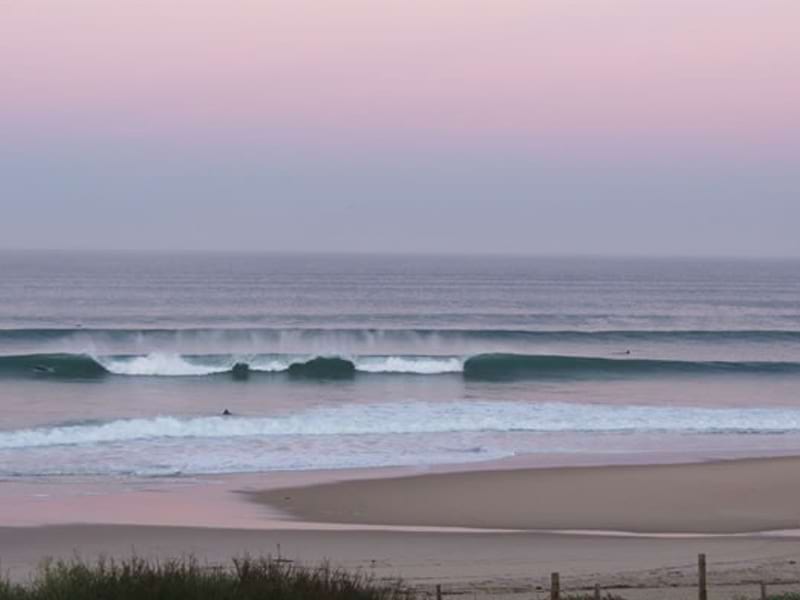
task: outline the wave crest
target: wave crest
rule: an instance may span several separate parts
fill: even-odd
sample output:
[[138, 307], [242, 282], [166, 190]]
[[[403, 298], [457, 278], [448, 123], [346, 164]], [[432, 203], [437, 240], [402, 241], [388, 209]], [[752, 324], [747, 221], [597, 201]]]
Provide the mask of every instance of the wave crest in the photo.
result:
[[95, 379], [111, 375], [130, 376], [202, 376], [249, 373], [286, 373], [293, 377], [331, 379], [353, 377], [359, 374], [389, 374], [434, 375], [460, 373], [468, 380], [495, 381], [573, 379], [632, 378], [719, 375], [800, 375], [800, 362], [714, 361], [689, 361], [554, 355], [501, 354], [480, 354], [465, 358], [454, 356], [306, 356], [284, 355], [189, 355], [152, 353], [139, 356], [99, 356], [64, 354], [41, 354], [18, 356], [0, 356], [0, 376], [69, 379]]

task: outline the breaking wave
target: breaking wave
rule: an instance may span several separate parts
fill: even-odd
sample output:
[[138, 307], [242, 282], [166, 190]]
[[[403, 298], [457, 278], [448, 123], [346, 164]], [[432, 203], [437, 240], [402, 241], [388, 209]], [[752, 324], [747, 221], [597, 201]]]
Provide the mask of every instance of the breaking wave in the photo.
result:
[[353, 357], [277, 355], [189, 355], [152, 353], [139, 356], [94, 356], [78, 354], [39, 354], [15, 356], [0, 356], [0, 376], [65, 379], [97, 379], [110, 376], [152, 376], [177, 377], [231, 374], [239, 378], [268, 373], [285, 373], [292, 377], [330, 379], [353, 377], [359, 374], [390, 374], [435, 375], [459, 373], [466, 379], [491, 381], [665, 377], [670, 376], [737, 375], [800, 375], [800, 362], [719, 361], [689, 361], [554, 355], [496, 354], [480, 354], [469, 357], [443, 356], [357, 356]]
[[348, 358], [331, 356], [259, 355], [251, 356], [229, 355], [186, 355], [162, 353], [151, 353], [139, 356], [102, 356], [96, 357], [84, 354], [37, 354], [17, 356], [0, 356], [0, 376], [69, 379], [94, 379], [112, 375], [135, 376], [203, 376], [237, 372], [268, 373], [287, 373], [292, 376], [320, 378], [352, 376], [357, 372], [368, 373], [427, 374], [457, 373], [463, 370], [463, 360], [457, 357], [417, 356], [369, 356]]

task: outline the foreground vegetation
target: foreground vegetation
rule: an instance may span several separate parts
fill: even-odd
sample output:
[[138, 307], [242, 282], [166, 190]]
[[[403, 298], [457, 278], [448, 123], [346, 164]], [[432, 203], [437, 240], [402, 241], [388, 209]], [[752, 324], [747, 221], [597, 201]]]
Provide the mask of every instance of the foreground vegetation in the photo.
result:
[[[134, 557], [126, 560], [102, 559], [94, 563], [78, 560], [45, 562], [26, 583], [13, 583], [0, 577], [0, 600], [266, 600], [411, 600], [435, 597], [430, 593], [417, 593], [402, 586], [399, 581], [389, 582], [378, 580], [359, 572], [354, 573], [326, 566], [304, 567], [280, 558], [237, 558], [223, 566], [202, 565], [194, 558], [160, 561], [152, 561]], [[562, 600], [595, 600], [594, 592], [562, 594]], [[768, 600], [800, 600], [800, 592], [768, 594]], [[625, 600], [621, 596], [604, 592], [601, 600]], [[734, 596], [735, 600], [749, 600], [743, 596]]]
[[31, 580], [21, 585], [0, 580], [0, 600], [247, 600], [405, 600], [412, 597], [397, 583], [387, 584], [358, 573], [353, 574], [326, 566], [307, 568], [280, 559], [262, 558], [234, 559], [231, 564], [223, 567], [207, 567], [192, 558], [157, 562], [132, 557], [126, 560], [101, 560], [95, 563], [88, 563], [78, 560], [45, 563]]

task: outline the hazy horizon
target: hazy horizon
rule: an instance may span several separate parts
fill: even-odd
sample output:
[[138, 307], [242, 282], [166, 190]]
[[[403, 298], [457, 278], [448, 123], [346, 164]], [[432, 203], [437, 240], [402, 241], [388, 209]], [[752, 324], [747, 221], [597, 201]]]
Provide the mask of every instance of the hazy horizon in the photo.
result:
[[36, 249], [543, 255], [800, 258], [800, 78], [799, 4], [785, 0], [599, 1], [595, 3], [449, 0], [439, 3], [338, 0], [323, 5], [305, 0], [225, 3], [203, 0], [188, 7], [175, 0], [0, 3], [0, 171], [0, 248]]
[[584, 260], [615, 261], [694, 261], [723, 262], [738, 261], [793, 262], [800, 261], [800, 255], [691, 254], [663, 254], [590, 252], [582, 253], [556, 252], [534, 252], [448, 251], [381, 250], [299, 250], [192, 248], [152, 248], [46, 247], [0, 247], [0, 254], [32, 254], [115, 255], [160, 255], [164, 256], [227, 255], [250, 257], [262, 256], [269, 257], [304, 257], [359, 258], [370, 257], [392, 259], [390, 258], [475, 259], [503, 260], [528, 259], [578, 261]]

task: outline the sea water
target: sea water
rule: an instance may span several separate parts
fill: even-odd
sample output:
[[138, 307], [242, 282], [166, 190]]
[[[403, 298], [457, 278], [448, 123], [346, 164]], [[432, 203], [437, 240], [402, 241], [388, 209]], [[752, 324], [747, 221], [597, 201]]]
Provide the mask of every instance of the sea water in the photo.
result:
[[405, 465], [443, 465], [524, 456], [576, 456], [598, 461], [635, 462], [654, 456], [719, 457], [800, 452], [800, 260], [735, 260], [150, 253], [0, 252], [0, 477], [6, 479], [55, 476], [137, 477]]

